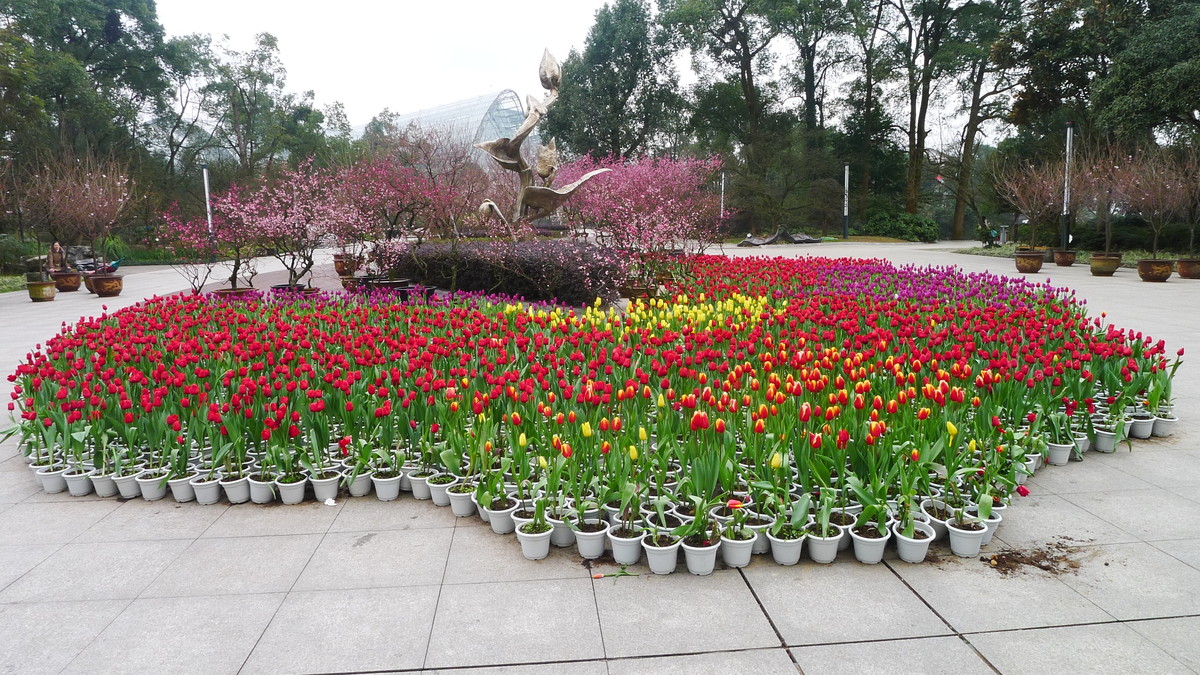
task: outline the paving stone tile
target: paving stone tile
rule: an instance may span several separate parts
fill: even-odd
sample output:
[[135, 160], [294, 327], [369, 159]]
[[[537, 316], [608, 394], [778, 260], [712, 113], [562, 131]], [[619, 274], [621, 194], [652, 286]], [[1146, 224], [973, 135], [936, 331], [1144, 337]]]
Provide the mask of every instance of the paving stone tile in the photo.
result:
[[1061, 575], [1059, 579], [1119, 620], [1166, 617], [1200, 613], [1200, 594], [1195, 592], [1200, 586], [1200, 571], [1147, 544], [1120, 544], [1088, 548], [1095, 554], [1072, 575]]
[[1153, 643], [1196, 672], [1200, 672], [1200, 641], [1196, 640], [1200, 632], [1200, 617], [1180, 618], [1130, 622], [1126, 625]]
[[158, 501], [132, 500], [122, 503], [118, 508], [80, 535], [78, 542], [128, 541], [143, 540], [195, 539], [205, 532], [230, 506], [226, 504], [202, 505], [192, 502], [179, 504], [169, 497]]
[[46, 673], [58, 673], [118, 616], [129, 603], [126, 599], [103, 601], [57, 602], [0, 605], [0, 672], [27, 675]]
[[1196, 569], [1200, 569], [1200, 539], [1189, 539], [1187, 540], [1170, 540], [1153, 542], [1152, 545], [1156, 548], [1187, 564]]
[[41, 545], [0, 545], [0, 591], [17, 580], [62, 547], [58, 544], [45, 544]]
[[376, 532], [330, 533], [326, 535], [297, 581], [294, 591], [373, 588], [399, 586], [437, 585], [441, 583], [454, 530], [450, 527], [431, 530], [388, 530]]
[[[1005, 576], [977, 558], [942, 557], [939, 563], [906, 564], [900, 561], [888, 563], [918, 595], [955, 629], [961, 632], [1014, 629], [1111, 620], [1111, 616], [1050, 573], [1031, 567]], [[1075, 557], [1091, 565], [1091, 549], [1083, 549]]]
[[287, 535], [274, 537], [211, 539], [194, 540], [159, 577], [142, 593], [142, 597], [203, 596], [233, 594], [285, 592], [291, 589], [319, 544], [322, 535]]
[[494, 533], [490, 528], [455, 528], [443, 583], [454, 584], [551, 579], [589, 578], [592, 572], [585, 568], [575, 548], [560, 548], [552, 546], [548, 557], [538, 561], [529, 561], [522, 556], [520, 545], [514, 534], [500, 535]]
[[796, 667], [784, 648], [776, 648], [729, 652], [721, 652], [679, 656], [671, 656], [647, 658], [622, 659], [609, 661], [608, 675], [635, 675], [643, 673], [656, 673], [662, 675], [726, 675], [730, 673], [768, 673], [777, 674], [797, 672]]
[[[689, 574], [682, 567], [672, 575], [643, 574], [637, 577], [619, 577], [594, 580], [595, 594], [608, 658], [780, 646], [779, 641], [744, 580], [736, 570], [723, 570], [702, 578]], [[643, 630], [648, 621], [654, 625], [654, 630]]]
[[1131, 453], [1116, 453], [1102, 456], [1101, 461], [1107, 465], [1128, 475], [1157, 487], [1168, 488], [1200, 488], [1200, 453], [1184, 451], [1174, 451], [1146, 452], [1141, 446], [1135, 446], [1135, 451]]
[[1200, 538], [1200, 503], [1190, 501], [1168, 491], [1158, 488], [1149, 490], [1085, 493], [1065, 495], [1065, 499], [1127, 532], [1147, 541]]
[[1100, 624], [968, 635], [968, 641], [1004, 675], [1040, 674], [1054, 672], [1070, 672], [1096, 674], [1154, 673], [1160, 675], [1192, 672], [1187, 667], [1125, 624]]
[[455, 666], [494, 665], [596, 659], [605, 656], [590, 578], [455, 585], [442, 587], [425, 663], [425, 668], [443, 668]]
[[246, 675], [255, 673], [346, 672], [420, 668], [423, 663], [439, 592], [436, 586], [421, 587], [294, 592], [288, 595], [254, 649], [241, 672]]
[[505, 666], [470, 668], [466, 669], [426, 670], [421, 671], [421, 675], [607, 675], [610, 671], [609, 665], [604, 661], [577, 661], [546, 664], [516, 665]]
[[252, 594], [235, 596], [174, 598], [145, 598], [133, 601], [63, 672], [91, 675], [144, 673], [158, 675], [162, 673], [233, 674], [238, 672], [284, 598], [284, 594]]
[[28, 470], [23, 460], [15, 458], [4, 463], [11, 470], [0, 470], [0, 504], [11, 504], [20, 502], [41, 491], [41, 486], [34, 476]]
[[747, 579], [774, 624], [789, 645], [802, 645], [844, 641], [862, 633], [865, 617], [870, 617], [870, 635], [881, 639], [946, 635], [952, 632], [886, 565], [865, 565], [855, 562], [838, 562], [822, 566], [803, 559], [796, 567], [783, 567], [768, 561], [757, 561], [743, 570]]
[[455, 527], [457, 519], [448, 507], [437, 507], [427, 500], [415, 500], [410, 494], [402, 492], [397, 500], [386, 502], [380, 501], [372, 495], [344, 500], [337, 518], [330, 529], [331, 532], [348, 532], [440, 528], [448, 528]]
[[70, 601], [124, 599], [133, 599], [144, 589], [187, 548], [189, 542], [181, 540], [159, 541], [86, 543], [67, 544], [0, 592], [0, 603], [47, 601]]
[[40, 489], [30, 495], [22, 502], [28, 504], [32, 504], [62, 502], [91, 502], [114, 501], [120, 503], [120, 499], [116, 497], [101, 497], [93, 492], [82, 496], [75, 496], [70, 494], [69, 490], [55, 493], [47, 493]]
[[1084, 462], [1071, 462], [1064, 466], [1045, 466], [1037, 471], [1032, 479], [1033, 484], [1053, 494], [1067, 494], [1081, 492], [1100, 492], [1145, 489], [1153, 488], [1154, 485], [1131, 475], [1113, 464], [1094, 458], [1098, 453], [1086, 453]]
[[17, 504], [0, 513], [0, 531], [4, 536], [4, 543], [9, 545], [22, 544], [66, 544], [121, 505], [115, 500], [94, 501], [82, 501], [29, 504], [23, 503]]
[[957, 637], [926, 638], [873, 642], [860, 642], [790, 648], [805, 675], [820, 675], [828, 673], [843, 673], [891, 675], [986, 675], [994, 672], [974, 649]]
[[1024, 498], [1018, 498], [1004, 513], [1004, 519], [995, 534], [1006, 544], [1018, 548], [1036, 548], [1052, 542], [1064, 542], [1073, 545], [1121, 543], [1135, 542], [1139, 539], [1060, 496], [1036, 493]]
[[1174, 487], [1164, 488], [1169, 492], [1185, 499], [1196, 503], [1200, 503], [1200, 491], [1192, 487], [1184, 487], [1180, 488]]
[[248, 502], [228, 506], [201, 536], [208, 538], [249, 537], [302, 534], [324, 534], [337, 516], [342, 504], [331, 507], [323, 503], [309, 502], [293, 505], [285, 505], [278, 503], [260, 505]]

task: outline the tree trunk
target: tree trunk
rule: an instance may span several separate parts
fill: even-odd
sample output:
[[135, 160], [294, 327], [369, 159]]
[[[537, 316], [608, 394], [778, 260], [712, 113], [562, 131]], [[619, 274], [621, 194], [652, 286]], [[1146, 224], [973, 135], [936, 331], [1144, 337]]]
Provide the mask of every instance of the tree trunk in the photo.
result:
[[972, 70], [972, 96], [968, 119], [964, 132], [964, 137], [957, 180], [957, 188], [955, 196], [955, 207], [951, 225], [951, 239], [960, 240], [965, 237], [964, 220], [973, 172], [976, 149], [976, 140], [981, 122], [982, 86], [986, 69], [983, 63], [977, 63]]

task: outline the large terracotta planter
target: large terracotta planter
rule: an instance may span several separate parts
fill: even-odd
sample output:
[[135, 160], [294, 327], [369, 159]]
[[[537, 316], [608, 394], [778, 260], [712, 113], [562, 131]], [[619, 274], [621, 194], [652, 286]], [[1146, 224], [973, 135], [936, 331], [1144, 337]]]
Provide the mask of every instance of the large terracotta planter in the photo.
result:
[[227, 299], [232, 299], [252, 295], [258, 295], [260, 291], [252, 287], [241, 287], [239, 288], [224, 288], [216, 289], [210, 292], [213, 295]]
[[1120, 266], [1122, 259], [1120, 254], [1096, 253], [1092, 253], [1090, 261], [1090, 269], [1093, 276], [1112, 276]]
[[1176, 264], [1176, 270], [1180, 277], [1186, 279], [1200, 279], [1200, 259], [1193, 258], [1189, 259], [1179, 259]]
[[54, 282], [56, 287], [59, 292], [73, 292], [78, 290], [82, 283], [82, 277], [79, 272], [69, 271], [63, 272], [51, 272], [50, 275]]
[[1039, 251], [1018, 251], [1014, 255], [1017, 270], [1022, 273], [1038, 273], [1045, 261], [1045, 255]]
[[52, 281], [31, 281], [27, 283], [27, 288], [31, 301], [36, 302], [46, 302], [54, 300], [56, 291], [56, 282]]
[[631, 300], [650, 297], [657, 288], [648, 283], [631, 281], [627, 281], [620, 289], [621, 296]]
[[119, 295], [123, 289], [123, 276], [115, 274], [96, 274], [91, 277], [92, 286], [95, 292], [98, 297], [114, 297]]
[[1053, 258], [1055, 265], [1062, 267], [1071, 267], [1076, 261], [1077, 252], [1073, 250], [1055, 250], [1053, 253]]
[[1138, 261], [1137, 266], [1139, 276], [1143, 281], [1152, 282], [1165, 282], [1172, 275], [1174, 264], [1174, 260], [1143, 259]]
[[350, 254], [339, 253], [333, 255], [335, 270], [338, 276], [342, 277], [353, 276], [360, 265], [360, 259]]

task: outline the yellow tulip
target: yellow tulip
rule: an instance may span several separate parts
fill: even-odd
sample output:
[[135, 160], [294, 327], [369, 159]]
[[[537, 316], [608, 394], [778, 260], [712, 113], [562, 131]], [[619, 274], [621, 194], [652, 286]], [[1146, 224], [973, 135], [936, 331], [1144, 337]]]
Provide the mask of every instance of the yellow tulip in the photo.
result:
[[771, 456], [770, 466], [775, 469], [779, 468], [782, 464], [782, 457], [780, 453], [776, 452]]
[[958, 431], [955, 425], [950, 421], [946, 421], [946, 428], [948, 432], [952, 438], [957, 435]]
[[665, 396], [660, 392], [657, 399], [657, 407], [662, 408], [666, 406]]
[[527, 446], [527, 439], [526, 434], [522, 432], [519, 436], [518, 441], [519, 446], [523, 448]]
[[590, 438], [592, 435], [592, 429], [589, 422], [586, 421], [582, 423], [581, 429], [582, 433], [585, 438]]
[[544, 456], [538, 455], [538, 462], [539, 466], [543, 469], [548, 469], [548, 462]]
[[638, 457], [638, 451], [635, 445], [629, 445], [629, 453], [630, 459], [636, 461]]
[[969, 441], [968, 446], [969, 451], [973, 453], [976, 451], [976, 443], [975, 439], [973, 439]]
[[643, 427], [639, 427], [639, 440], [644, 441], [648, 441], [648, 435], [647, 430]]

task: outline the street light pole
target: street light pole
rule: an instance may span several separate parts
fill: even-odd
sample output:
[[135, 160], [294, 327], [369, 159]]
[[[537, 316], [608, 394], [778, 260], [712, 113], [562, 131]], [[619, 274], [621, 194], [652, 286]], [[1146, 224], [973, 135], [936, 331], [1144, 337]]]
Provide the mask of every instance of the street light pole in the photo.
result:
[[843, 239], [848, 239], [849, 233], [849, 191], [850, 169], [849, 164], [845, 164], [844, 169], [844, 187], [843, 210]]
[[207, 226], [210, 248], [210, 256], [213, 262], [215, 262], [215, 247], [212, 212], [210, 193], [210, 187], [208, 166], [207, 162], [200, 164], [202, 170], [205, 198]]
[[211, 239], [213, 235], [213, 224], [212, 211], [210, 197], [210, 189], [208, 164], [203, 162], [200, 166], [202, 170], [205, 197], [208, 233]]
[[722, 221], [724, 218], [725, 192], [725, 173], [723, 170], [721, 174], [720, 197], [720, 213], [719, 217]]
[[1060, 228], [1061, 250], [1068, 250], [1070, 237], [1070, 214], [1071, 188], [1070, 179], [1073, 150], [1074, 122], [1066, 122], [1066, 144], [1064, 170], [1063, 203]]

